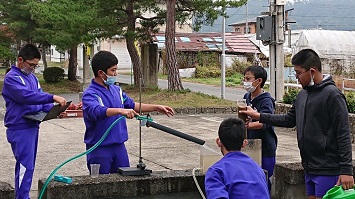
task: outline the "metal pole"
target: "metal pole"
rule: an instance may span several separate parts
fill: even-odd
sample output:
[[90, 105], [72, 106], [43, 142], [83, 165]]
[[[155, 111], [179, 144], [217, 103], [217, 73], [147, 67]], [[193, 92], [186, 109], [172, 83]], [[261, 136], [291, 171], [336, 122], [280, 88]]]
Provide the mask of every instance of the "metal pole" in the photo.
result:
[[221, 98], [224, 99], [225, 97], [225, 16], [223, 16], [222, 29], [222, 46], [221, 63], [222, 67], [221, 74], [222, 72], [221, 89]]
[[245, 34], [248, 34], [248, 5], [246, 2], [245, 6], [246, 4], [246, 23], [245, 30]]
[[275, 17], [274, 13], [275, 11], [274, 0], [273, 0], [271, 1], [270, 2], [270, 14], [272, 17], [272, 32], [271, 41], [269, 45], [269, 62], [270, 80], [270, 86], [269, 91], [271, 95], [275, 100], [276, 98], [276, 86], [275, 88], [276, 78], [275, 70], [276, 62], [276, 57], [275, 36], [276, 38], [275, 29]]
[[[143, 121], [139, 120], [139, 163], [143, 162], [142, 161], [142, 155], [141, 150], [142, 152], [141, 141], [141, 134], [142, 126], [141, 122]], [[140, 78], [139, 81], [139, 115], [142, 115], [141, 105], [142, 105], [141, 99], [142, 89], [141, 91], [142, 83], [142, 78]]]
[[288, 47], [291, 48], [291, 32], [290, 25], [286, 25], [288, 26]]

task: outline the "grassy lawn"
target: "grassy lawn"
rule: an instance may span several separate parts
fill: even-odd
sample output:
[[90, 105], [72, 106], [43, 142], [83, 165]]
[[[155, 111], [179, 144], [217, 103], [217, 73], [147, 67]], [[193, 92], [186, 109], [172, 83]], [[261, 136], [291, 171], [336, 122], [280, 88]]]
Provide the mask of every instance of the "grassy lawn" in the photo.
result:
[[56, 83], [48, 83], [43, 79], [43, 75], [41, 74], [36, 74], [36, 75], [39, 80], [41, 86], [44, 91], [55, 94], [70, 93], [77, 93], [81, 91], [81, 83], [78, 81], [70, 81], [66, 79]]
[[[235, 106], [235, 102], [229, 100], [221, 99], [217, 97], [208, 95], [201, 93], [192, 92], [189, 90], [178, 91], [174, 92], [166, 90], [163, 90], [155, 88], [146, 88], [142, 90], [142, 103], [149, 103], [162, 104], [170, 106], [174, 108], [179, 107], [202, 107], [231, 106]], [[131, 86], [122, 86], [123, 90], [131, 97], [137, 102], [139, 102], [139, 89]]]
[[[218, 78], [181, 78], [181, 81], [186, 82], [197, 83], [210, 85], [219, 86], [221, 85], [221, 77], [216, 77]], [[227, 77], [226, 78], [226, 86], [229, 87], [242, 87], [242, 84], [241, 84], [243, 77], [243, 75], [239, 74], [234, 74], [233, 76]], [[167, 79], [167, 75], [159, 74], [158, 77], [160, 79]]]

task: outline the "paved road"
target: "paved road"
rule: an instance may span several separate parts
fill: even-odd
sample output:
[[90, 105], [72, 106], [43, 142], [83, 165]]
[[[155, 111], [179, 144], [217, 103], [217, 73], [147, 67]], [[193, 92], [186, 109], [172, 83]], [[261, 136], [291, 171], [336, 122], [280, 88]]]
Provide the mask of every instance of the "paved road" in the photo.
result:
[[[195, 92], [199, 92], [218, 97], [221, 97], [221, 86], [214, 86], [201, 84], [185, 82], [182, 82], [184, 88]], [[225, 89], [225, 99], [235, 101], [239, 99], [242, 99], [245, 93], [244, 89], [239, 88], [235, 88], [227, 87]], [[122, 83], [128, 84], [132, 84], [134, 82], [133, 78], [129, 75], [118, 74], [116, 77], [116, 81]], [[167, 89], [168, 87], [168, 81], [166, 80], [159, 79], [158, 82], [158, 87], [162, 89]], [[128, 68], [119, 68], [119, 73], [125, 72], [129, 72], [131, 70]], [[36, 73], [41, 73], [42, 70], [43, 72], [43, 66], [40, 67], [36, 69]], [[78, 76], [82, 77], [83, 71], [82, 69], [77, 70]], [[67, 69], [65, 69], [65, 73], [67, 73]], [[80, 82], [83, 79], [79, 79]]]
[[[217, 97], [221, 97], [221, 87], [217, 86], [213, 86], [201, 84], [185, 82], [182, 82], [183, 87], [186, 89], [190, 89], [191, 91], [204, 93], [210, 95], [216, 96]], [[234, 88], [226, 87], [225, 92], [225, 99], [235, 101], [239, 99], [242, 99], [245, 93], [244, 89], [238, 88]], [[116, 78], [116, 81], [122, 83], [131, 84], [132, 80], [130, 75], [126, 75], [118, 74]], [[159, 79], [158, 84], [159, 88], [166, 89], [168, 88], [168, 81]]]

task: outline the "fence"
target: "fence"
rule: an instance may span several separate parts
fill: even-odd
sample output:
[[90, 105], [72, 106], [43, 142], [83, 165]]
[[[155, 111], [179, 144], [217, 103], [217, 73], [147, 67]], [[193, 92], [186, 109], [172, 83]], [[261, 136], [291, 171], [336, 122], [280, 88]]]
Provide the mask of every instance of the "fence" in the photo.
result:
[[346, 87], [345, 86], [345, 81], [355, 81], [355, 79], [345, 78], [343, 78], [342, 81], [342, 92], [343, 94], [345, 90], [350, 91], [355, 91], [355, 89], [354, 88]]
[[[289, 88], [302, 88], [302, 85], [298, 83], [297, 79], [296, 82], [297, 83], [291, 83], [294, 78], [295, 80], [295, 75], [288, 75], [288, 81], [290, 82], [284, 83], [284, 87], [286, 88], [286, 92], [290, 91], [289, 90]], [[270, 82], [265, 82], [265, 85], [270, 85]]]

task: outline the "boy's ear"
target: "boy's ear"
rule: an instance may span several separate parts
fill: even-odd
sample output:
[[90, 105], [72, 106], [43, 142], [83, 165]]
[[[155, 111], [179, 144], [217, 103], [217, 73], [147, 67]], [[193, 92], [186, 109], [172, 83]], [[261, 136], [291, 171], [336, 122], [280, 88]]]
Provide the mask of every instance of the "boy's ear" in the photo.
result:
[[219, 148], [220, 146], [221, 148], [222, 144], [219, 138], [216, 138], [216, 143]]
[[259, 85], [260, 84], [261, 84], [263, 80], [261, 79], [263, 78], [258, 78]]
[[246, 138], [245, 140], [244, 138], [243, 143], [241, 148], [243, 148], [248, 144], [248, 140]]

